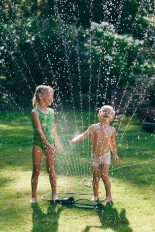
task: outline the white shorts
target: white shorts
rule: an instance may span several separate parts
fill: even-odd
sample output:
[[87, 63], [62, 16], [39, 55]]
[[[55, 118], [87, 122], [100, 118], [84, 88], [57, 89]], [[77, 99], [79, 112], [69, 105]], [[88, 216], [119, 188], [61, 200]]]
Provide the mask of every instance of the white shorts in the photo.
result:
[[110, 151], [105, 154], [101, 156], [99, 156], [99, 157], [93, 154], [92, 153], [91, 159], [92, 157], [92, 166], [99, 166], [103, 164], [110, 164], [111, 162], [111, 152]]

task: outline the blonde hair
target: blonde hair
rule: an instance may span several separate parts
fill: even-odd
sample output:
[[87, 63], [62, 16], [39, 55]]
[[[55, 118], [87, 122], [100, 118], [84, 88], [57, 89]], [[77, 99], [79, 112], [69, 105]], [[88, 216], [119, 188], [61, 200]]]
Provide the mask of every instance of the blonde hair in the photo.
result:
[[102, 106], [99, 110], [99, 114], [103, 114], [102, 113], [104, 110], [105, 109], [107, 108], [111, 110], [114, 116], [115, 116], [115, 111], [113, 107], [109, 105], [106, 105]]
[[52, 93], [53, 96], [54, 92], [54, 91], [52, 87], [45, 85], [40, 85], [36, 87], [34, 95], [32, 99], [32, 103], [33, 107], [37, 107], [36, 108], [39, 106], [40, 100], [39, 94], [42, 94], [49, 91]]

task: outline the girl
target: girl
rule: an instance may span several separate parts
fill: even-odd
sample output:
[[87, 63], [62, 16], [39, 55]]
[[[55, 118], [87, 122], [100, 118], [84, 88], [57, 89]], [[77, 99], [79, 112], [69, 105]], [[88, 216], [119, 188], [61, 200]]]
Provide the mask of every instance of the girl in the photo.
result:
[[53, 102], [53, 98], [54, 90], [49, 86], [44, 85], [40, 85], [36, 87], [35, 93], [32, 102], [33, 100], [33, 105], [34, 109], [32, 111], [32, 121], [34, 133], [33, 136], [33, 146], [32, 151], [33, 169], [31, 183], [32, 190], [32, 194], [31, 203], [35, 203], [37, 200], [36, 192], [37, 192], [38, 179], [40, 172], [42, 153], [44, 152], [46, 159], [47, 173], [48, 171], [52, 191], [52, 195], [51, 198], [54, 202], [57, 198], [56, 187], [56, 180], [54, 164], [54, 154], [55, 150], [54, 143], [60, 152], [61, 148], [61, 145], [60, 145], [57, 133], [56, 126], [54, 118], [54, 113], [53, 109], [47, 107]]

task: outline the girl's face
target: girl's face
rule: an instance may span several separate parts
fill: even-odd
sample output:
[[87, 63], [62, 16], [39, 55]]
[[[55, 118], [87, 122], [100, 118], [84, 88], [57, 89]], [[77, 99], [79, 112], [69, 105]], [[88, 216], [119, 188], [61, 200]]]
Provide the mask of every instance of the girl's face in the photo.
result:
[[52, 104], [53, 100], [53, 93], [51, 91], [47, 91], [43, 93], [42, 92], [41, 99], [45, 106], [50, 106]]

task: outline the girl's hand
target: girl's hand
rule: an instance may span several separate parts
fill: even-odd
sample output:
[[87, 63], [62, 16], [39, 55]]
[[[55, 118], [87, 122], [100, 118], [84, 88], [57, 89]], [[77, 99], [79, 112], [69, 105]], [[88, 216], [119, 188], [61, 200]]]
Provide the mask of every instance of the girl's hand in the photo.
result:
[[118, 164], [120, 161], [119, 157], [116, 155], [114, 155], [114, 159], [116, 164]]
[[59, 153], [60, 152], [62, 151], [62, 147], [60, 143], [56, 143], [56, 147]]
[[48, 145], [45, 145], [45, 150], [48, 152], [53, 154], [55, 150], [54, 146], [50, 144], [46, 144]]

